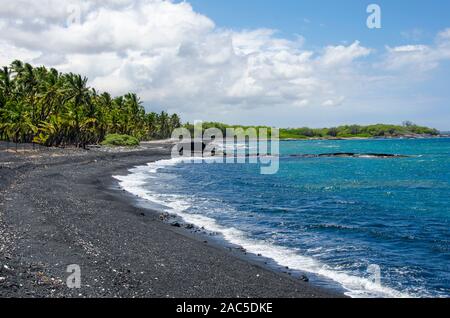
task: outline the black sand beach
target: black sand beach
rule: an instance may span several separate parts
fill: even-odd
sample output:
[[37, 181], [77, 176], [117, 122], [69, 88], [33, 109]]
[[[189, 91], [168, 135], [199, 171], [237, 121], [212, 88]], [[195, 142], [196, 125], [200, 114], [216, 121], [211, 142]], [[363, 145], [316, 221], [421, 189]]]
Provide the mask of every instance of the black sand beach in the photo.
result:
[[[128, 169], [134, 166], [169, 157], [169, 146], [162, 144], [150, 144], [140, 151], [113, 153], [96, 150], [44, 149], [36, 150], [21, 145], [18, 154], [2, 142], [0, 148], [0, 297], [194, 297], [297, 297], [301, 298], [334, 297], [342, 296], [316, 287], [297, 279], [245, 259], [240, 251], [219, 246], [202, 235], [196, 235], [181, 227], [176, 227], [161, 220], [161, 213], [132, 205], [133, 197], [112, 187], [116, 184], [111, 175], [126, 174]], [[80, 264], [82, 277], [82, 289], [71, 290], [66, 287], [66, 267], [71, 264]]]

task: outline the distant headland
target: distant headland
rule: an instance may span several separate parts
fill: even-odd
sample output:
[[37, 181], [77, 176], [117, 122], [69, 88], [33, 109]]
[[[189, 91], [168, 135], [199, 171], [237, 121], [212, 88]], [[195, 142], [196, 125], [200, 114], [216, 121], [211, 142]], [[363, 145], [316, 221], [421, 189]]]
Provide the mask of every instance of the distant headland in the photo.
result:
[[[443, 133], [436, 129], [417, 125], [411, 122], [407, 121], [401, 125], [383, 124], [365, 125], [344, 125], [336, 127], [326, 128], [310, 128], [306, 127], [298, 128], [279, 128], [280, 139], [284, 140], [321, 139], [337, 140], [342, 139], [354, 139], [405, 138], [414, 139], [440, 137], [450, 137], [450, 133]], [[215, 128], [220, 130], [225, 135], [228, 128], [241, 128], [245, 130], [253, 128], [258, 132], [263, 128], [267, 128], [270, 137], [270, 127], [266, 126], [249, 126], [229, 125], [217, 122], [204, 122], [201, 129], [206, 130], [210, 128]], [[192, 132], [194, 131], [194, 125], [188, 123], [184, 126]]]

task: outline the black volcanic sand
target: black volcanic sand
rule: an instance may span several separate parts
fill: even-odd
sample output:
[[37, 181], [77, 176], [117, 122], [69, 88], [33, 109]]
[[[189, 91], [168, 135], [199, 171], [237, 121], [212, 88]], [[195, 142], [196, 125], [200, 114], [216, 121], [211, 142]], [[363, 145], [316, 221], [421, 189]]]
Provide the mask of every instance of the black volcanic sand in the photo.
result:
[[[113, 187], [118, 185], [111, 175], [126, 174], [128, 168], [164, 158], [169, 158], [169, 145], [148, 144], [143, 150], [128, 152], [104, 152], [99, 150], [55, 149], [34, 149], [30, 146], [21, 146], [16, 153], [12, 144], [0, 143], [0, 297], [220, 297], [297, 297], [301, 298], [330, 297], [342, 297], [334, 292], [320, 289], [298, 279], [266, 267], [262, 261], [258, 263], [245, 258], [242, 251], [217, 245], [208, 237], [168, 223], [158, 212], [138, 207], [130, 195]], [[82, 276], [82, 288], [74, 290], [66, 287], [67, 267], [71, 264], [80, 264]]]

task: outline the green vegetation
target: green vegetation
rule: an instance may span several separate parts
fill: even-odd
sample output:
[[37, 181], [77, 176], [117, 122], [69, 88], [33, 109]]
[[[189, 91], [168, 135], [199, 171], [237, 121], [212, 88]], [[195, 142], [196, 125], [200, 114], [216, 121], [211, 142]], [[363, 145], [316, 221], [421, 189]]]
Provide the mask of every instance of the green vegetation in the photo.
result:
[[134, 137], [128, 135], [112, 134], [106, 136], [104, 142], [103, 140], [102, 145], [107, 146], [118, 146], [135, 147], [139, 145], [140, 143], [138, 139]]
[[87, 85], [87, 78], [72, 73], [66, 74], [61, 73], [54, 69], [48, 69], [44, 67], [34, 67], [19, 61], [14, 61], [11, 65], [0, 70], [0, 140], [26, 143], [33, 142], [48, 146], [56, 146], [75, 145], [83, 148], [88, 144], [100, 144], [108, 134], [117, 134], [128, 135], [140, 140], [162, 139], [169, 138], [173, 130], [181, 125], [180, 118], [175, 114], [171, 116], [165, 112], [159, 114], [152, 112], [147, 114], [138, 96], [132, 92], [122, 96], [113, 98], [109, 93], [99, 93]]
[[364, 126], [356, 125], [348, 125], [330, 128], [314, 129], [303, 127], [305, 128], [291, 129], [280, 129], [280, 138], [285, 139], [295, 139], [318, 138], [362, 138], [385, 137], [399, 137], [411, 135], [430, 135], [434, 136], [440, 133], [435, 129], [416, 125], [406, 121], [403, 125], [392, 125], [380, 124]]
[[[386, 137], [398, 137], [412, 135], [430, 135], [434, 136], [440, 133], [435, 129], [418, 126], [410, 122], [406, 122], [401, 125], [389, 125], [381, 124], [365, 126], [355, 125], [348, 125], [330, 128], [326, 128], [314, 129], [305, 127], [301, 128], [296, 128], [280, 129], [280, 139], [298, 139], [321, 138], [327, 138], [331, 139], [336, 138], [363, 138]], [[216, 128], [220, 130], [225, 137], [227, 128], [242, 128], [246, 130], [250, 128], [255, 128], [257, 131], [261, 128], [265, 128], [269, 129], [268, 134], [270, 138], [270, 128], [265, 126], [247, 126], [227, 125], [222, 123], [210, 122], [206, 122], [202, 124], [203, 131], [210, 128]], [[190, 130], [192, 135], [195, 126], [188, 124], [184, 126]]]
[[[213, 128], [220, 130], [222, 132], [223, 136], [226, 136], [226, 132], [228, 128], [237, 129], [243, 129], [244, 131], [248, 129], [256, 129], [257, 134], [259, 135], [260, 131], [260, 129], [267, 129], [268, 136], [270, 137], [270, 127], [266, 126], [247, 126], [233, 125], [229, 125], [217, 122], [204, 122], [203, 121], [202, 126], [203, 131]], [[194, 125], [189, 123], [183, 126], [188, 129], [193, 137], [194, 134]]]

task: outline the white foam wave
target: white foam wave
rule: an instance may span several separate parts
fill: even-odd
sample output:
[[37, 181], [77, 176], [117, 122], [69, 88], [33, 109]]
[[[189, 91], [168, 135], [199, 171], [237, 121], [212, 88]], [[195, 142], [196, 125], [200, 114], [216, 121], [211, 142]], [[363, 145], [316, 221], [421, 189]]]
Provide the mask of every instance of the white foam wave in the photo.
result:
[[258, 142], [256, 141], [248, 143], [237, 143], [233, 141], [229, 141], [227, 142], [212, 142], [211, 144], [217, 151], [222, 152], [228, 153], [229, 152], [233, 153], [234, 152], [240, 153], [244, 153], [247, 151], [256, 153], [258, 149]]
[[322, 276], [338, 283], [347, 290], [346, 295], [354, 298], [369, 297], [380, 297], [399, 298], [412, 297], [410, 295], [376, 283], [369, 279], [352, 275], [326, 265], [311, 257], [301, 255], [297, 250], [281, 246], [250, 238], [243, 232], [235, 228], [222, 226], [213, 219], [205, 216], [186, 212], [192, 205], [187, 198], [176, 195], [171, 195], [153, 192], [144, 187], [151, 175], [156, 173], [163, 168], [181, 163], [186, 160], [182, 158], [163, 160], [139, 167], [130, 170], [130, 174], [126, 176], [113, 176], [118, 180], [121, 187], [130, 193], [148, 201], [167, 207], [169, 212], [177, 215], [187, 222], [203, 228], [209, 231], [221, 234], [223, 238], [232, 244], [243, 247], [250, 253], [257, 255], [259, 254], [273, 260], [281, 266]]

